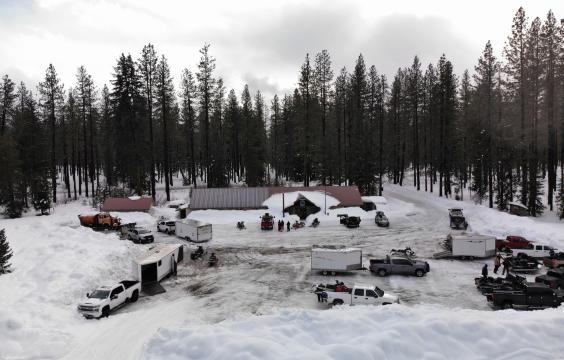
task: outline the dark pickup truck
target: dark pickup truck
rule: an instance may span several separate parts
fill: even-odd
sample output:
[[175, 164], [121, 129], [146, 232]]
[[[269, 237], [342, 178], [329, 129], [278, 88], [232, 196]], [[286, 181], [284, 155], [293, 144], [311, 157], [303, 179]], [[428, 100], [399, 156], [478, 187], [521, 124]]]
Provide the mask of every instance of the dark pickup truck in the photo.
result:
[[521, 289], [515, 290], [494, 290], [491, 294], [487, 295], [487, 301], [493, 306], [497, 308], [510, 309], [514, 308], [535, 309], [543, 309], [553, 307], [557, 307], [562, 303], [564, 294], [539, 283], [533, 283], [527, 282]]
[[394, 257], [386, 256], [386, 259], [370, 259], [370, 271], [380, 276], [385, 276], [395, 274], [410, 275], [414, 275], [418, 277], [422, 277], [431, 270], [428, 263], [423, 261], [414, 260], [404, 257], [392, 256]]
[[544, 284], [548, 286], [553, 289], [557, 289], [561, 290], [564, 289], [564, 271], [563, 267], [558, 269], [550, 270], [544, 275], [538, 276], [535, 278], [535, 282]]

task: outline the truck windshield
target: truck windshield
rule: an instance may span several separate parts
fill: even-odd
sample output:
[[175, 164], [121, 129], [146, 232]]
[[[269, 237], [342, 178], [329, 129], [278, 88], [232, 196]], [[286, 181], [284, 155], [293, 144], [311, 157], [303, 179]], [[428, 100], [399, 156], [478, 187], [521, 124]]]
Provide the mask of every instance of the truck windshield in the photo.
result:
[[141, 234], [149, 233], [151, 231], [144, 229], [137, 229], [138, 233]]
[[109, 291], [105, 290], [96, 290], [88, 296], [91, 298], [104, 299], [108, 297], [109, 293]]
[[374, 290], [378, 296], [381, 297], [384, 295], [384, 291], [380, 289], [377, 287], [376, 286]]

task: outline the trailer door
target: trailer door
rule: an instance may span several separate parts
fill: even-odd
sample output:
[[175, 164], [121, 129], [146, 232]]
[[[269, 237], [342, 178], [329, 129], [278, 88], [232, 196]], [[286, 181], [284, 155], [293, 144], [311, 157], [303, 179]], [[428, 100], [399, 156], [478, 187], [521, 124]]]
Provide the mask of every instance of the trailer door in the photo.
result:
[[157, 263], [152, 263], [150, 264], [146, 264], [141, 266], [141, 284], [146, 283], [159, 281], [158, 280]]

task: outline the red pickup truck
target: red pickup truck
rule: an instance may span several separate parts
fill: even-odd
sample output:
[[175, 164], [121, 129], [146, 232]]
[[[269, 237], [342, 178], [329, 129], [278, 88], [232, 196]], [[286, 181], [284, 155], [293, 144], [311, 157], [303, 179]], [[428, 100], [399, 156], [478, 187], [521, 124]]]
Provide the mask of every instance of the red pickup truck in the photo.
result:
[[509, 249], [520, 249], [528, 247], [532, 242], [520, 236], [511, 236], [511, 235], [506, 237], [506, 239], [497, 239], [496, 242], [496, 247], [498, 250]]

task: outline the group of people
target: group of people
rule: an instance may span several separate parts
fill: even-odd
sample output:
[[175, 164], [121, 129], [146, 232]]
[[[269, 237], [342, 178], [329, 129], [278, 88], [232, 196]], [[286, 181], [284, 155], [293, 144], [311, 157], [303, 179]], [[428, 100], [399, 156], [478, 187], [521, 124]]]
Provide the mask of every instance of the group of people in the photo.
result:
[[[503, 266], [502, 273], [501, 275], [505, 275], [506, 272], [509, 273], [509, 266], [507, 259], [503, 258], [501, 254], [497, 254], [494, 259], [494, 268], [493, 273], [496, 274], [498, 273], [500, 267]], [[487, 279], [488, 275], [488, 267], [486, 263], [482, 268], [482, 277]]]
[[[202, 246], [198, 246], [198, 247], [191, 255], [191, 259], [195, 261], [201, 258], [205, 255], [205, 251], [203, 247]], [[218, 262], [218, 259], [215, 253], [211, 253], [210, 257], [208, 259], [208, 265], [211, 266], [216, 266]]]

